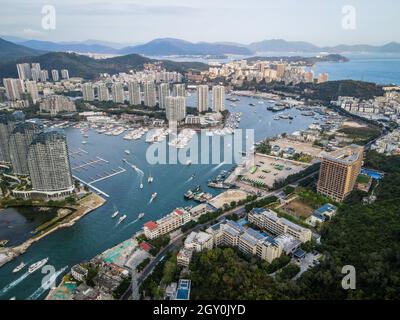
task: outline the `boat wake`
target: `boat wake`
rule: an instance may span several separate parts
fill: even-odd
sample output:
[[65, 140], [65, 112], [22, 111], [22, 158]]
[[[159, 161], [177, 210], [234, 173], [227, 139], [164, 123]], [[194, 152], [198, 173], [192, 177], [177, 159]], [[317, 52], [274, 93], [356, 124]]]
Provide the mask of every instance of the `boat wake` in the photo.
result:
[[221, 162], [221, 163], [217, 165], [217, 166], [212, 169], [211, 168], [211, 172], [212, 172], [218, 169], [224, 165], [225, 163], [226, 162]]
[[4, 295], [6, 293], [10, 290], [15, 287], [28, 277], [30, 274], [31, 273], [27, 272], [24, 274], [19, 278], [9, 284], [0, 291], [0, 296]]
[[54, 274], [44, 283], [33, 293], [26, 299], [29, 300], [36, 300], [40, 298], [47, 290], [51, 289], [50, 286], [55, 282], [58, 277], [59, 276], [67, 270], [68, 266], [65, 266], [65, 267], [59, 270]]

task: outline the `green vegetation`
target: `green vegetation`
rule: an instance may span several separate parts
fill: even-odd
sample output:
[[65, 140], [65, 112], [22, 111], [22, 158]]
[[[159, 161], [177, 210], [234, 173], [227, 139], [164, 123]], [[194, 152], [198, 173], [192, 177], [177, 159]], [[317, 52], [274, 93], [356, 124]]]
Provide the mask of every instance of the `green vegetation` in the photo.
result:
[[250, 212], [253, 208], [262, 208], [278, 201], [278, 198], [274, 196], [270, 196], [256, 201], [254, 201], [246, 205], [245, 208], [246, 212]]
[[357, 178], [357, 183], [364, 184], [368, 184], [370, 180], [370, 177], [366, 175], [360, 174]]
[[340, 206], [340, 204], [336, 203], [329, 198], [321, 194], [320, 194], [309, 188], [302, 188], [300, 187], [296, 192], [300, 199], [305, 203], [314, 209], [317, 209], [324, 205], [324, 204], [329, 203], [333, 204], [337, 206]]
[[291, 186], [287, 186], [286, 188], [285, 186], [284, 192], [286, 196], [288, 196], [292, 194], [295, 190], [295, 188]]
[[170, 238], [169, 235], [163, 235], [154, 239], [148, 240], [147, 241], [152, 247], [149, 251], [150, 254], [154, 256], [155, 256], [160, 252], [162, 248], [166, 247], [169, 243], [170, 242]]
[[277, 278], [280, 280], [289, 280], [296, 276], [300, 271], [300, 267], [299, 266], [292, 263], [290, 263], [285, 267], [277, 274]]
[[94, 280], [97, 275], [99, 271], [99, 267], [97, 266], [93, 266], [89, 264], [87, 267], [88, 271], [88, 273], [85, 280], [86, 285], [91, 286], [89, 287], [94, 287], [95, 285]]
[[129, 287], [132, 279], [130, 278], [132, 277], [128, 277], [124, 279], [123, 279], [116, 289], [114, 289], [112, 294], [114, 299], [115, 299], [119, 300]]
[[[69, 70], [71, 76], [80, 77], [87, 79], [94, 79], [98, 77], [100, 73], [116, 74], [120, 72], [127, 72], [130, 70], [143, 70], [144, 64], [157, 62], [158, 60], [151, 59], [137, 54], [132, 54], [105, 59], [95, 59], [85, 56], [73, 53], [55, 52], [39, 55], [41, 56], [21, 58], [17, 60], [17, 63], [27, 62], [28, 63], [36, 62], [40, 63], [43, 69], [61, 69], [65, 68]], [[208, 68], [208, 65], [198, 62], [178, 62], [162, 60], [162, 65], [169, 71], [185, 72], [190, 69], [195, 69], [204, 70]], [[0, 78], [17, 77], [17, 71], [15, 67], [15, 62], [5, 62], [0, 65]]]
[[271, 146], [268, 140], [261, 142], [256, 148], [256, 152], [259, 153], [269, 155], [271, 151]]
[[313, 159], [313, 157], [311, 155], [302, 153], [296, 153], [293, 157], [292, 159], [296, 161], [307, 163], [310, 163]]
[[359, 127], [355, 128], [351, 127], [344, 127], [339, 130], [339, 132], [346, 134], [349, 138], [353, 139], [353, 142], [360, 145], [364, 145], [370, 141], [375, 139], [380, 136], [381, 132], [380, 129], [375, 127], [370, 126], [368, 127]]
[[179, 274], [180, 269], [176, 265], [176, 252], [171, 252], [166, 255], [164, 260], [158, 263], [153, 272], [144, 280], [139, 289], [142, 298], [146, 297], [153, 299], [163, 299], [164, 290], [163, 288], [171, 282], [178, 280]]
[[288, 255], [284, 254], [282, 254], [281, 257], [278, 258], [272, 261], [271, 264], [269, 264], [266, 270], [268, 274], [271, 274], [286, 266], [290, 261], [290, 257]]
[[150, 262], [150, 258], [147, 258], [141, 262], [136, 268], [136, 269], [138, 273], [142, 271], [143, 271], [143, 270]]

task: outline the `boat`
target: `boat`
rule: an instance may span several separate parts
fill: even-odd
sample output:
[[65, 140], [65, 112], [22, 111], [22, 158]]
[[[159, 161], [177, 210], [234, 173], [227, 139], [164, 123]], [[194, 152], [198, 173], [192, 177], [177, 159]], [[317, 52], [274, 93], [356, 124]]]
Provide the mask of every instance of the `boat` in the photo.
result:
[[82, 141], [82, 144], [87, 144], [87, 141]]
[[143, 183], [140, 184], [140, 189], [143, 189]]
[[123, 151], [128, 155], [130, 154], [130, 151], [128, 150]]
[[15, 273], [16, 273], [22, 270], [26, 265], [24, 262], [20, 262], [22, 263], [20, 264], [15, 268], [14, 268], [12, 272]]
[[117, 224], [119, 224], [124, 221], [127, 217], [128, 216], [124, 215], [120, 217]]
[[186, 165], [191, 165], [192, 163], [192, 161], [191, 160], [187, 160]]
[[249, 103], [250, 106], [255, 106], [255, 104], [253, 103]]
[[138, 216], [138, 219], [142, 219], [143, 218], [145, 214], [144, 213], [140, 213]]
[[153, 181], [153, 177], [150, 175], [148, 178], [148, 183], [152, 183]]
[[115, 211], [112, 215], [111, 217], [114, 218], [119, 214], [119, 211]]
[[151, 203], [157, 196], [157, 192], [156, 192], [152, 194], [150, 201]]
[[31, 265], [28, 270], [29, 273], [32, 273], [38, 270], [44, 266], [48, 262], [49, 258], [48, 257], [46, 258], [41, 260]]

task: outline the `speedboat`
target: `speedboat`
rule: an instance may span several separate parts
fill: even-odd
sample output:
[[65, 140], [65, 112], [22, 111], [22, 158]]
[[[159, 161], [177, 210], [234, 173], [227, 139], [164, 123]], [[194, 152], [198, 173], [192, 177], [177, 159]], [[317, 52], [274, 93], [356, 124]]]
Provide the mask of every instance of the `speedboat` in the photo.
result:
[[115, 211], [112, 215], [111, 217], [114, 218], [119, 214], [119, 211]]
[[192, 163], [192, 161], [191, 160], [187, 160], [186, 165], [191, 165]]
[[22, 263], [20, 264], [15, 268], [14, 268], [12, 272], [15, 273], [16, 273], [22, 270], [26, 265], [24, 262], [20, 262]]
[[124, 215], [120, 217], [118, 221], [118, 225], [119, 224], [124, 221], [127, 217], [128, 216]]
[[142, 219], [143, 218], [145, 214], [144, 213], [140, 213], [138, 216], [138, 219]]
[[150, 201], [151, 203], [157, 196], [157, 192], [156, 192], [152, 194]]
[[153, 181], [153, 177], [150, 175], [148, 178], [148, 183], [152, 183]]
[[124, 152], [129, 155], [130, 153], [130, 151], [129, 150], [125, 150]]
[[140, 184], [140, 189], [143, 189], [143, 183]]
[[48, 257], [46, 258], [41, 260], [31, 265], [28, 270], [29, 273], [32, 273], [38, 270], [44, 266], [48, 262], [49, 258]]

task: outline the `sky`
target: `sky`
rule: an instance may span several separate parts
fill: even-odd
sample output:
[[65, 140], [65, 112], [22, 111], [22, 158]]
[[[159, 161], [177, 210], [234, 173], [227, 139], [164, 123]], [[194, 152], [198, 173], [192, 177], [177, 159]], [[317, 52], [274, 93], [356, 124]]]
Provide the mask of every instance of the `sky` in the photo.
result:
[[[222, 41], [247, 44], [267, 39], [282, 39], [294, 41], [307, 41], [321, 46], [343, 44], [373, 44], [378, 45], [393, 41], [400, 42], [400, 1], [395, 0], [179, 0], [0, 0], [0, 35], [52, 41], [80, 41], [92, 39], [129, 44], [143, 43], [156, 38], [172, 37], [195, 42], [203, 41], [212, 42]], [[55, 29], [42, 26], [43, 15], [42, 10], [47, 4], [55, 8]], [[343, 19], [348, 27], [343, 27]]]

